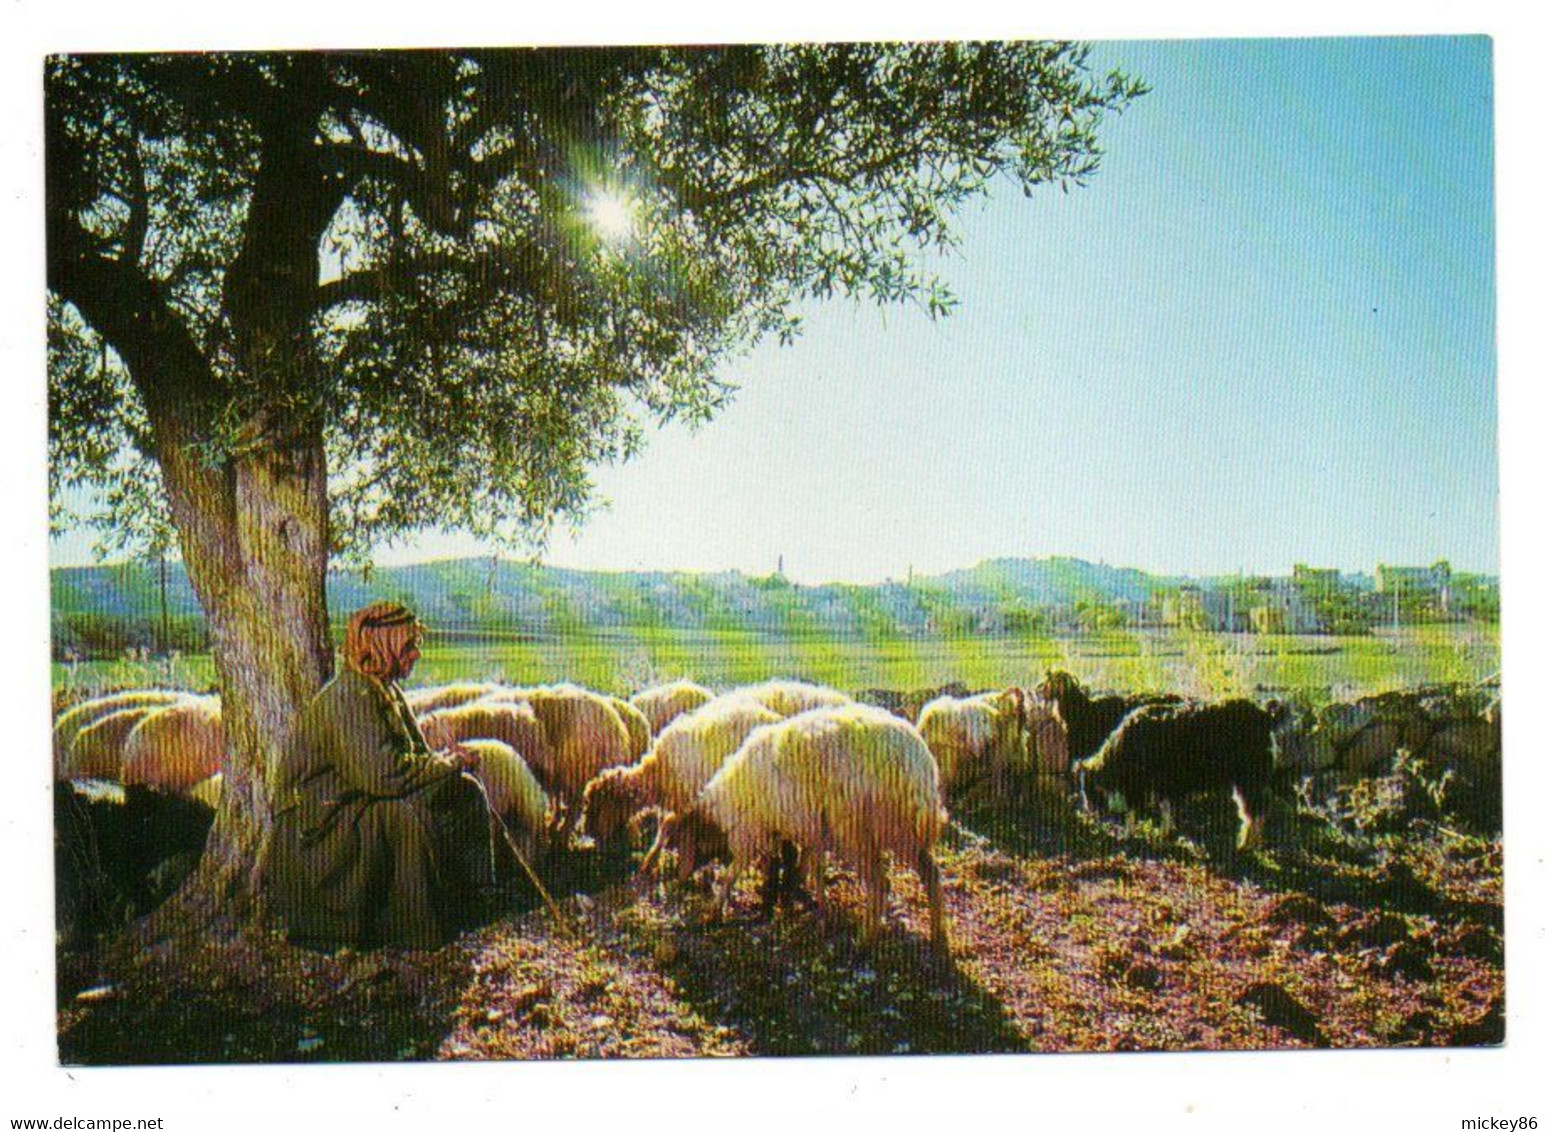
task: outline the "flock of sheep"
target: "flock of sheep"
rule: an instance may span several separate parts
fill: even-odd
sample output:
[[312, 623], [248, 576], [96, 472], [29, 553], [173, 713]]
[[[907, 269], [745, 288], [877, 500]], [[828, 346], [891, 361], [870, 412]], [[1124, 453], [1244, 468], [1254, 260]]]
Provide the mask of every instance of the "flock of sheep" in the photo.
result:
[[[798, 867], [820, 909], [824, 903], [823, 860], [830, 853], [854, 868], [867, 894], [864, 934], [877, 932], [888, 902], [887, 856], [917, 871], [929, 902], [932, 945], [945, 954], [947, 931], [935, 846], [947, 821], [946, 808], [985, 788], [1004, 798], [1041, 785], [1118, 807], [1153, 806], [1170, 827], [1173, 803], [1204, 792], [1231, 796], [1240, 814], [1239, 847], [1259, 846], [1270, 788], [1288, 772], [1324, 770], [1318, 761], [1365, 737], [1387, 718], [1357, 704], [1319, 719], [1242, 699], [1200, 704], [1171, 696], [1093, 696], [1068, 673], [1053, 672], [1037, 688], [936, 696], [920, 706], [877, 707], [819, 685], [781, 679], [717, 694], [687, 680], [649, 689], [627, 700], [568, 684], [525, 688], [473, 682], [410, 690], [405, 694], [431, 747], [473, 746], [489, 801], [529, 860], [568, 846], [582, 826], [598, 846], [616, 845], [646, 813], [657, 816], [656, 832], [639, 871], [648, 876], [672, 850], [683, 878], [712, 858], [726, 858], [711, 915], [722, 916], [738, 879], [749, 865], [765, 863], [771, 904], [780, 871]], [[218, 803], [223, 739], [217, 697], [139, 690], [88, 701], [61, 714], [54, 727], [55, 769], [60, 780], [103, 780]], [[1456, 732], [1469, 758], [1498, 754], [1498, 704]]]

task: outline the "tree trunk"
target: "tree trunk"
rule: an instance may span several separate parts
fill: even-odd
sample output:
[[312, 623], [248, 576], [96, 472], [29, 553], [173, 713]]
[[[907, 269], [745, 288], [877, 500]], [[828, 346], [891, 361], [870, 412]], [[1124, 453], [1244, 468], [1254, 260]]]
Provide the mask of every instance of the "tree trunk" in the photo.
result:
[[234, 515], [216, 547], [200, 547], [185, 540], [184, 551], [190, 576], [211, 625], [213, 657], [222, 694], [222, 714], [227, 746], [222, 802], [195, 881], [221, 908], [234, 900], [241, 907], [257, 895], [257, 872], [265, 854], [270, 824], [269, 796], [273, 769], [298, 711], [332, 672], [325, 594], [327, 551], [326, 479], [320, 438], [306, 450], [261, 449], [236, 458], [230, 471], [235, 497]]
[[[318, 287], [318, 244], [343, 195], [345, 182], [320, 170], [314, 132], [328, 73], [322, 61], [299, 55], [253, 95], [252, 121], [258, 136], [259, 163], [249, 198], [241, 249], [225, 274], [223, 302], [232, 337], [222, 373], [139, 262], [143, 232], [116, 253], [83, 229], [77, 211], [90, 203], [63, 192], [79, 154], [61, 122], [50, 116], [47, 148], [49, 287], [74, 305], [119, 354], [141, 399], [188, 575], [210, 625], [226, 738], [222, 800], [199, 870], [183, 894], [241, 923], [254, 911], [258, 876], [270, 829], [269, 789], [273, 768], [299, 710], [332, 672], [325, 593], [329, 535], [322, 413], [307, 401], [315, 377], [309, 325]], [[234, 437], [225, 426], [235, 414], [240, 423]]]

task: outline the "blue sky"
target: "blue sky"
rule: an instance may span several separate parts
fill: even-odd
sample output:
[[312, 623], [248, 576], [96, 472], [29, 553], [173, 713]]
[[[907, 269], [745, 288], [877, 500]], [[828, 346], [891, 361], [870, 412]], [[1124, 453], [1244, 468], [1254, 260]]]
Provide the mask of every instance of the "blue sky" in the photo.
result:
[[[872, 580], [967, 566], [985, 557], [1069, 554], [1168, 573], [1287, 572], [1298, 561], [1369, 571], [1377, 561], [1427, 563], [1445, 556], [1459, 569], [1498, 570], [1490, 46], [1483, 37], [1100, 43], [1091, 56], [1096, 68], [1119, 65], [1148, 79], [1154, 91], [1104, 128], [1105, 165], [1084, 190], [1004, 191], [963, 215], [961, 249], [940, 267], [962, 302], [954, 316], [933, 324], [913, 309], [830, 304], [809, 308], [807, 333], [794, 347], [761, 346], [727, 368], [741, 394], [717, 420], [694, 434], [676, 426], [653, 434], [644, 456], [596, 475], [610, 506], [574, 535], [557, 534], [545, 560], [579, 568], [771, 571], [780, 559], [796, 581]], [[381, 551], [381, 563], [481, 551], [470, 539], [433, 537]], [[83, 542], [56, 542], [54, 561], [86, 561]]]

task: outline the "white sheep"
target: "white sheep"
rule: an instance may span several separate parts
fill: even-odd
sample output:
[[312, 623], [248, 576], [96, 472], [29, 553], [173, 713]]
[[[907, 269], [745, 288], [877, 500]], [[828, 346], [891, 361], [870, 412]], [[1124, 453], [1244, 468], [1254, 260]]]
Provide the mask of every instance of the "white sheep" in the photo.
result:
[[501, 689], [479, 704], [528, 703], [542, 729], [545, 745], [537, 757], [527, 760], [545, 786], [555, 807], [554, 836], [557, 844], [566, 845], [581, 816], [585, 785], [608, 767], [627, 765], [631, 760], [631, 746], [628, 730], [606, 697], [573, 685]]
[[424, 716], [436, 711], [457, 707], [478, 700], [499, 690], [499, 685], [491, 683], [468, 682], [408, 689], [404, 690], [404, 698], [416, 716]]
[[70, 779], [94, 778], [115, 781], [121, 781], [125, 741], [134, 728], [151, 715], [166, 709], [166, 705], [154, 704], [117, 709], [101, 716], [77, 732], [70, 746], [63, 768], [63, 777]]
[[738, 688], [727, 694], [752, 699], [785, 718], [813, 709], [841, 706], [854, 702], [850, 696], [827, 687], [796, 680], [771, 680], [762, 683]]
[[774, 851], [783, 839], [802, 848], [819, 909], [825, 906], [822, 867], [824, 853], [835, 852], [855, 866], [869, 895], [863, 939], [875, 938], [887, 906], [888, 881], [884, 850], [917, 869], [929, 900], [932, 944], [943, 956], [949, 950], [940, 877], [932, 852], [947, 817], [941, 803], [938, 767], [922, 737], [912, 725], [879, 708], [853, 704], [805, 713], [757, 728], [711, 779], [677, 828], [675, 842], [698, 857], [697, 842], [722, 834], [732, 857], [720, 884], [712, 916], [722, 916], [734, 884], [748, 865]]
[[71, 748], [77, 735], [87, 727], [109, 714], [128, 709], [161, 706], [173, 703], [182, 698], [186, 693], [171, 690], [147, 689], [115, 693], [82, 702], [60, 714], [54, 725], [52, 734], [56, 773], [60, 777], [70, 777], [69, 764]]
[[710, 691], [691, 681], [682, 680], [647, 689], [635, 694], [629, 702], [646, 717], [652, 736], [658, 735], [672, 720], [709, 702], [714, 697]]
[[629, 737], [631, 762], [636, 761], [643, 757], [649, 748], [653, 735], [648, 718], [635, 705], [628, 701], [614, 696], [606, 697], [623, 724]]
[[[638, 764], [606, 770], [588, 785], [585, 796], [587, 830], [600, 843], [611, 840], [635, 813], [652, 808], [660, 809], [663, 819], [639, 872], [647, 874], [678, 821], [678, 815], [690, 807], [705, 784], [757, 726], [780, 721], [780, 716], [753, 700], [731, 696], [716, 699], [694, 711], [677, 717], [659, 734], [651, 751]], [[684, 876], [691, 872], [694, 863], [685, 856], [679, 865]]]
[[428, 745], [437, 750], [475, 740], [495, 740], [511, 748], [543, 779], [552, 773], [552, 757], [544, 730], [531, 705], [523, 702], [472, 701], [458, 706], [439, 709], [420, 718], [419, 725]]
[[214, 696], [190, 697], [152, 712], [128, 733], [123, 746], [121, 779], [125, 785], [144, 785], [166, 790], [185, 791], [222, 769], [225, 741], [220, 699]]
[[496, 739], [464, 739], [460, 745], [477, 755], [478, 763], [473, 772], [483, 785], [491, 809], [504, 823], [529, 863], [533, 861], [542, 844], [548, 814], [549, 800], [537, 778], [521, 755], [508, 744]]
[[943, 695], [926, 704], [919, 713], [918, 728], [939, 765], [943, 789], [949, 796], [987, 775], [1003, 790], [1003, 770], [1009, 766], [1025, 766], [1029, 759], [1023, 694], [1018, 687], [999, 692], [986, 693], [966, 698]]

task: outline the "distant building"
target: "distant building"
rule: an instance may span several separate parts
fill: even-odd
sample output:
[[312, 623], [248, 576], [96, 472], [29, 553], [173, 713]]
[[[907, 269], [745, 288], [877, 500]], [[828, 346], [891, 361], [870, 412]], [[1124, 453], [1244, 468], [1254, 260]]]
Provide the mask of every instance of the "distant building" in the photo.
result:
[[1297, 563], [1293, 568], [1292, 581], [1296, 587], [1304, 592], [1325, 593], [1336, 591], [1341, 585], [1341, 572], [1335, 568], [1316, 568]]
[[1251, 588], [1236, 592], [1225, 589], [1205, 589], [1189, 583], [1163, 598], [1160, 611], [1160, 623], [1183, 628], [1219, 632], [1294, 633], [1301, 634], [1319, 632], [1321, 626], [1315, 610], [1296, 586], [1282, 579], [1275, 581], [1264, 579]]
[[1441, 560], [1429, 567], [1408, 567], [1377, 564], [1375, 574], [1376, 593], [1415, 597], [1435, 597], [1443, 610], [1450, 605], [1451, 570], [1448, 561]]

